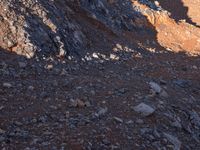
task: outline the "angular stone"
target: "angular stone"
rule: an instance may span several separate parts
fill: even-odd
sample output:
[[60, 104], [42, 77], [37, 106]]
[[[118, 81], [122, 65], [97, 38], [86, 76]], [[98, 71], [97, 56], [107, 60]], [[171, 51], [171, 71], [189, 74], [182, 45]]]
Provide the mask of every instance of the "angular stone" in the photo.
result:
[[150, 82], [149, 84], [151, 88], [154, 92], [158, 94], [161, 93], [162, 89], [158, 84], [154, 82]]
[[164, 133], [164, 135], [167, 139], [168, 141], [174, 145], [174, 150], [180, 150], [181, 148], [181, 143], [178, 139], [178, 138], [171, 135], [167, 133]]
[[138, 113], [142, 114], [141, 115], [146, 117], [154, 113], [155, 109], [148, 105], [144, 103], [140, 103], [140, 104], [136, 106], [133, 108], [135, 112], [136, 111]]

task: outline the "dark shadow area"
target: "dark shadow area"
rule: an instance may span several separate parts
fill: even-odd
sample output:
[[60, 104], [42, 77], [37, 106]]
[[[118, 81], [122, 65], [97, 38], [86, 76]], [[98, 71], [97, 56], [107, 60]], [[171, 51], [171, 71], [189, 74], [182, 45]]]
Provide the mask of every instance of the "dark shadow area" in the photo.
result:
[[[171, 13], [171, 17], [177, 21], [177, 22], [184, 19], [186, 20], [186, 22], [197, 27], [200, 27], [199, 25], [196, 24], [198, 23], [193, 22], [191, 18], [188, 15], [188, 7], [184, 6], [184, 2], [183, 4], [182, 0], [158, 0], [159, 3], [162, 8], [170, 12]], [[153, 1], [155, 0], [150, 0]]]

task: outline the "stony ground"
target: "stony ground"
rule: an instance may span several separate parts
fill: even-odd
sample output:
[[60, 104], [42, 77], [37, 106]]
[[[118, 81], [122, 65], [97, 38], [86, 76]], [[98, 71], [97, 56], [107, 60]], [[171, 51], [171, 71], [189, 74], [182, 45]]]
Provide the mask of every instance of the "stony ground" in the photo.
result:
[[[129, 26], [129, 20], [126, 27], [117, 24], [113, 24], [101, 16], [102, 12], [95, 12], [93, 7], [100, 6], [95, 4], [91, 4], [91, 9], [87, 4], [81, 2], [82, 6], [86, 10], [89, 15], [82, 10], [74, 11], [78, 14], [75, 22], [81, 26], [81, 30], [87, 42], [81, 46], [87, 49], [78, 55], [82, 57], [72, 57], [67, 58], [53, 56], [37, 57], [29, 59], [21, 55], [9, 52], [5, 45], [1, 43], [0, 58], [0, 146], [1, 150], [15, 150], [22, 149], [26, 150], [49, 149], [56, 150], [73, 149], [71, 150], [110, 149], [121, 149], [130, 150], [134, 149], [161, 150], [166, 150], [170, 149], [179, 150], [200, 150], [200, 57], [197, 43], [196, 47], [188, 48], [188, 44], [184, 45], [182, 41], [190, 39], [184, 35], [183, 31], [190, 32], [190, 36], [198, 40], [199, 29], [197, 16], [193, 12], [188, 11], [187, 17], [193, 19], [192, 23], [182, 16], [177, 16], [177, 13], [171, 11], [171, 16], [166, 15], [162, 9], [169, 10], [175, 6], [179, 6], [181, 10], [186, 7], [191, 8], [187, 0], [184, 0], [184, 7], [177, 5], [173, 2], [165, 4], [159, 1], [162, 8], [158, 7], [154, 9], [150, 9], [149, 15], [144, 10], [148, 7], [155, 7], [148, 1], [133, 1], [135, 8], [139, 9], [143, 18], [134, 22], [134, 26]], [[175, 26], [177, 32], [174, 39], [165, 35], [173, 36]], [[155, 14], [153, 18], [158, 20], [156, 24], [152, 22], [152, 13]], [[157, 18], [157, 9], [161, 10], [160, 18]], [[97, 19], [87, 17], [94, 13]], [[5, 27], [6, 21], [4, 20], [0, 27]], [[179, 19], [186, 19], [186, 22], [179, 22]], [[112, 17], [113, 13], [108, 12], [107, 15]], [[162, 27], [166, 22], [169, 26]], [[199, 0], [193, 0], [198, 4]], [[55, 36], [52, 32], [50, 37]], [[2, 30], [4, 35], [6, 30]], [[173, 40], [170, 43], [168, 39]], [[48, 44], [43, 47], [47, 48]], [[63, 34], [58, 33], [58, 36]]]

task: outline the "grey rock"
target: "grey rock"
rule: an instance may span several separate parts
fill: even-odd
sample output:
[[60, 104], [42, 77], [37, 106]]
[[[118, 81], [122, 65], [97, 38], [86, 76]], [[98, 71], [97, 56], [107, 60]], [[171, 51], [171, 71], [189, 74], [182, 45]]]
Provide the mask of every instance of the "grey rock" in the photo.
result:
[[148, 105], [144, 103], [140, 103], [140, 104], [136, 106], [133, 108], [135, 112], [136, 111], [138, 113], [142, 114], [141, 115], [146, 117], [154, 113], [155, 111], [155, 109]]
[[3, 83], [3, 87], [7, 88], [11, 88], [12, 86], [12, 84], [10, 83]]
[[164, 135], [167, 139], [168, 141], [174, 145], [174, 150], [180, 150], [181, 148], [181, 143], [178, 139], [178, 138], [174, 136], [167, 133], [164, 133]]
[[0, 142], [6, 141], [5, 140], [6, 138], [2, 136], [0, 136]]
[[193, 111], [191, 112], [190, 113], [190, 119], [192, 123], [196, 126], [200, 128], [200, 117], [198, 113], [194, 111]]
[[174, 80], [173, 83], [178, 86], [182, 88], [188, 88], [190, 86], [190, 82], [188, 80], [178, 79], [176, 80]]
[[3, 134], [7, 131], [4, 131], [4, 130], [0, 128], [0, 134]]
[[137, 119], [136, 122], [138, 124], [143, 124], [145, 122], [141, 119]]
[[100, 108], [100, 110], [96, 113], [95, 114], [96, 117], [101, 117], [105, 115], [108, 111], [108, 110], [107, 106], [106, 108]]
[[28, 65], [27, 64], [26, 62], [18, 62], [20, 68], [24, 68]]
[[174, 127], [181, 129], [182, 127], [181, 123], [180, 122], [176, 120], [177, 121], [175, 121], [170, 124]]
[[159, 84], [158, 86], [158, 84], [154, 82], [150, 82], [149, 84], [151, 88], [154, 92], [158, 94], [161, 93], [162, 89], [160, 86]]
[[123, 120], [122, 119], [118, 117], [114, 117], [114, 120], [119, 123], [123, 123]]

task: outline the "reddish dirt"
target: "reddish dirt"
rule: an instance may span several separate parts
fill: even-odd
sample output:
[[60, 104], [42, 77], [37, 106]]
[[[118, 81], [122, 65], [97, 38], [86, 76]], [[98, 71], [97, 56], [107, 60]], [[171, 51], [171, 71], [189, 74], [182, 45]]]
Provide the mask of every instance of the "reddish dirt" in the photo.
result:
[[[186, 1], [182, 2], [182, 1], [171, 2], [171, 3], [167, 1], [160, 1], [160, 6], [171, 13], [171, 18], [168, 14], [164, 13], [155, 12], [154, 10], [151, 10], [147, 12], [144, 11], [149, 7], [145, 5], [133, 0], [134, 4], [139, 6], [144, 12], [143, 14], [146, 16], [149, 21], [153, 26], [157, 32], [157, 40], [160, 45], [173, 51], [186, 51], [184, 52], [199, 54], [200, 44], [200, 29], [197, 24], [198, 22], [193, 24], [192, 19], [194, 18], [198, 18], [198, 16], [199, 15], [195, 15], [195, 9], [197, 14], [198, 10], [197, 7], [192, 7], [194, 5], [188, 5], [188, 10], [191, 6], [194, 12], [190, 14], [192, 16], [187, 16], [186, 9], [187, 8], [185, 3], [189, 3]], [[181, 21], [181, 20], [185, 20], [186, 21]]]

